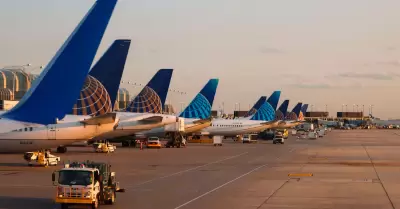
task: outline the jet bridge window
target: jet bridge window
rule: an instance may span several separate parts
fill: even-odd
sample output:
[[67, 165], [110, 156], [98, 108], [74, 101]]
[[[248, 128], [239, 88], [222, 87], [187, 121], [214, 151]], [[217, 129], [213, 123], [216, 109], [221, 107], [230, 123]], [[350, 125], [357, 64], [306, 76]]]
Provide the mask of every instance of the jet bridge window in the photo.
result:
[[33, 131], [33, 127], [28, 128], [31, 130], [29, 131]]

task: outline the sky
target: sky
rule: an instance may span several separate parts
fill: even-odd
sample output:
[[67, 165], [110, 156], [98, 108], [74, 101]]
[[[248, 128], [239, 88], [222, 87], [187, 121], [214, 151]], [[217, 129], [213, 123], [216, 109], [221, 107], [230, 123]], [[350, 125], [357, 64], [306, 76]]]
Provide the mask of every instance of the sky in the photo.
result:
[[[275, 90], [282, 90], [281, 102], [285, 99], [290, 99], [289, 110], [298, 102], [313, 104], [313, 110], [323, 111], [327, 108], [331, 115], [336, 115], [336, 111], [341, 111], [343, 104], [347, 105], [348, 111], [352, 111], [355, 103], [368, 114], [369, 105], [373, 105], [373, 115], [383, 118], [400, 118], [399, 104], [400, 76], [400, 0], [304, 0], [300, 1], [288, 0], [204, 0], [200, 1], [188, 0], [119, 0], [96, 57], [97, 60], [115, 39], [124, 38], [133, 40], [122, 80], [145, 84], [160, 68], [173, 68], [174, 72], [170, 88], [186, 92], [186, 94], [169, 93], [167, 101], [180, 110], [181, 103], [186, 106], [210, 78], [219, 78], [220, 82], [213, 108], [218, 109], [223, 102], [225, 112], [233, 111], [236, 103], [240, 103], [241, 110], [246, 110], [257, 101], [260, 96], [268, 96]], [[31, 64], [34, 71], [38, 66], [47, 64], [55, 53], [95, 1], [93, 0], [42, 0], [38, 1], [24, 0], [1, 0], [0, 15], [0, 66]], [[120, 84], [136, 94], [141, 88]]]

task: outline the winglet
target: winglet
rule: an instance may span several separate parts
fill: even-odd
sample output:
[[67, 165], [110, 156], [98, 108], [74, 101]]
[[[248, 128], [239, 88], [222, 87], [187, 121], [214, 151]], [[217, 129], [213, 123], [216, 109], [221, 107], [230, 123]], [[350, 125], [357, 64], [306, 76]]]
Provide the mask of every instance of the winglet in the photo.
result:
[[2, 117], [15, 120], [47, 125], [48, 124], [56, 123], [57, 119], [62, 119], [71, 109], [78, 96], [90, 68], [115, 7], [117, 0], [98, 0], [68, 38], [31, 87], [16, 106], [9, 111], [3, 114]]
[[173, 71], [173, 69], [160, 69], [153, 77], [148, 83], [141, 91], [130, 103], [126, 109], [126, 111], [130, 112], [145, 113], [162, 113], [163, 109], [166, 99], [171, 79]]
[[117, 95], [121, 80], [124, 70], [125, 65], [131, 42], [131, 40], [127, 39], [120, 39], [115, 41], [94, 66], [88, 74], [92, 76], [98, 80], [104, 86], [108, 93], [110, 97], [112, 108], [113, 109]]
[[204, 119], [209, 118], [211, 115], [211, 110], [214, 100], [219, 81], [219, 79], [210, 79], [206, 85], [203, 88], [178, 117]]
[[274, 91], [270, 97], [268, 98], [267, 102], [271, 105], [274, 110], [278, 109], [277, 108], [278, 103], [280, 98], [281, 91]]

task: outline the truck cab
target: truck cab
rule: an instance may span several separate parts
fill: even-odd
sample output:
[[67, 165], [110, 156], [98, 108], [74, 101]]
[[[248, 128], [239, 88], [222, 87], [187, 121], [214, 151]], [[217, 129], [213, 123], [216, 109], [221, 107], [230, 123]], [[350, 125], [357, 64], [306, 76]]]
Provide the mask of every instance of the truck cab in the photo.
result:
[[55, 200], [56, 203], [60, 203], [62, 209], [69, 208], [70, 205], [90, 205], [92, 209], [98, 208], [100, 203], [110, 204], [114, 204], [116, 197], [115, 193], [120, 190], [117, 182], [115, 182], [115, 172], [110, 172], [111, 165], [104, 163], [93, 163], [80, 163], [66, 164], [65, 167], [57, 171], [53, 172], [52, 177], [53, 185], [57, 186]]

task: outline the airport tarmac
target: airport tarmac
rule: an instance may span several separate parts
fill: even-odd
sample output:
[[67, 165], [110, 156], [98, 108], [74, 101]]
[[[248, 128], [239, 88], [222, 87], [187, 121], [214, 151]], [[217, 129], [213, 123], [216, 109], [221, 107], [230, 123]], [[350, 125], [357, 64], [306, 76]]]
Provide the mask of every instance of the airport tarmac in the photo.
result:
[[[110, 162], [125, 193], [117, 193], [117, 203], [112, 206], [101, 204], [100, 208], [181, 209], [213, 209], [228, 208], [232, 209], [307, 208], [321, 209], [326, 208], [369, 208], [373, 209], [400, 208], [400, 130], [334, 130], [324, 137], [316, 140], [300, 139], [291, 136], [282, 144], [273, 145], [271, 141], [261, 141], [256, 144], [244, 144], [227, 142], [221, 147], [215, 147], [210, 144], [190, 144], [185, 148], [169, 148], [145, 150], [118, 147], [115, 153], [109, 154], [93, 153], [92, 148], [69, 148], [69, 152], [62, 154], [54, 153], [63, 160], [93, 160]], [[28, 167], [21, 154], [2, 154], [0, 158], [0, 208], [14, 209], [33, 208], [61, 208], [52, 201], [56, 192], [51, 181], [51, 171], [61, 167]]]

